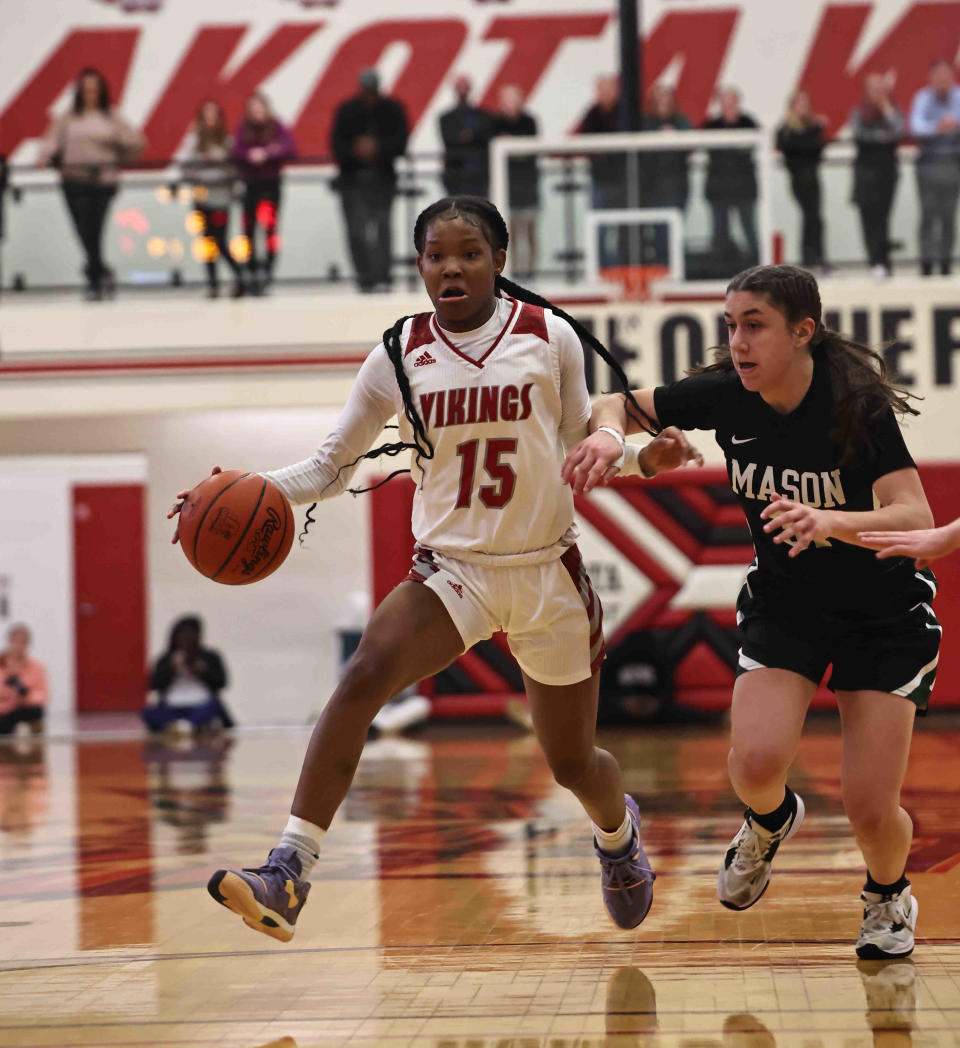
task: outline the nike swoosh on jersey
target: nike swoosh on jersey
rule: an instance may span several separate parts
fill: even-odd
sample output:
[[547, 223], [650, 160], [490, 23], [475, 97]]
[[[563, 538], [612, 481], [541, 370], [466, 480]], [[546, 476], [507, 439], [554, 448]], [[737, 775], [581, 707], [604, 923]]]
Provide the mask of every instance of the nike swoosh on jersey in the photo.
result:
[[757, 439], [756, 437], [740, 438], [736, 438], [734, 435], [731, 439], [731, 443], [735, 445], [743, 444]]

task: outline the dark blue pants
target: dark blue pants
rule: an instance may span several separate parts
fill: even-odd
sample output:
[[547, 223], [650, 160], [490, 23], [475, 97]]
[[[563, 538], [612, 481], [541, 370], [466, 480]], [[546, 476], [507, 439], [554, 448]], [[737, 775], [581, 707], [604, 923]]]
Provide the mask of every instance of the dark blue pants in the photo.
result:
[[142, 717], [149, 731], [153, 733], [161, 732], [166, 726], [177, 720], [187, 720], [196, 728], [208, 727], [212, 721], [219, 719], [226, 728], [233, 727], [234, 721], [218, 696], [211, 696], [206, 702], [187, 706], [175, 706], [164, 703], [145, 707], [142, 711]]

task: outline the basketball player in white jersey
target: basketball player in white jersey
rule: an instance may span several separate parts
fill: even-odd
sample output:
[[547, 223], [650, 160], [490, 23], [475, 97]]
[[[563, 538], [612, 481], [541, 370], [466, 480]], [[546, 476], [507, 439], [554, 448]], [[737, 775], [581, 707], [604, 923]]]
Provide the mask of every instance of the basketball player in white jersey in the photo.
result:
[[[616, 925], [632, 929], [644, 919], [652, 903], [654, 875], [640, 842], [638, 805], [623, 792], [619, 767], [611, 755], [594, 744], [600, 665], [604, 655], [600, 604], [579, 557], [571, 491], [560, 482], [564, 452], [586, 435], [591, 409], [584, 376], [583, 338], [614, 367], [626, 389], [625, 377], [603, 345], [545, 301], [502, 278], [508, 237], [504, 220], [492, 204], [476, 197], [442, 199], [420, 214], [413, 232], [419, 269], [436, 312], [399, 320], [362, 365], [339, 423], [312, 458], [265, 475], [295, 504], [339, 495], [363, 458], [400, 450], [396, 444], [368, 450], [391, 418], [399, 416], [402, 445], [413, 449], [415, 555], [411, 572], [379, 605], [312, 735], [287, 827], [263, 867], [215, 872], [207, 887], [211, 895], [258, 931], [287, 942], [309, 892], [308, 878], [331, 820], [348, 792], [372, 719], [384, 703], [407, 686], [442, 670], [469, 648], [502, 628], [521, 668], [535, 730], [557, 782], [574, 792], [592, 821], [605, 905]], [[677, 430], [659, 434], [642, 452], [629, 445], [618, 469], [650, 475], [698, 457]]]

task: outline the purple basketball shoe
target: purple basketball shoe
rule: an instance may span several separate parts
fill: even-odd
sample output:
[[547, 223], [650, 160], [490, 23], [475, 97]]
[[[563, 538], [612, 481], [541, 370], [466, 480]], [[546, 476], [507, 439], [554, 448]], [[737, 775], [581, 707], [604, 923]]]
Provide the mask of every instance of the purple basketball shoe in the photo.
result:
[[251, 928], [284, 942], [292, 940], [296, 921], [306, 901], [311, 884], [300, 879], [301, 864], [295, 848], [290, 847], [274, 848], [268, 855], [267, 863], [255, 869], [245, 868], [239, 871], [219, 870], [209, 880], [207, 890], [213, 899], [240, 916]]
[[643, 921], [652, 906], [654, 874], [641, 844], [639, 832], [640, 815], [637, 804], [629, 795], [625, 795], [625, 803], [633, 824], [634, 836], [628, 851], [620, 857], [612, 857], [603, 852], [594, 841], [595, 849], [601, 865], [601, 882], [604, 904], [611, 918], [620, 928], [629, 929], [636, 927]]

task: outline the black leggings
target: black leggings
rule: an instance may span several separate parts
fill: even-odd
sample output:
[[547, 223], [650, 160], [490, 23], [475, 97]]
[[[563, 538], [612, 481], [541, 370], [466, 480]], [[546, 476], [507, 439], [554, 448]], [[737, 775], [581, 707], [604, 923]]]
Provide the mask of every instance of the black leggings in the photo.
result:
[[821, 215], [821, 189], [817, 169], [791, 173], [791, 190], [802, 212], [801, 257], [803, 266], [821, 265], [824, 261], [823, 234], [823, 225]]
[[209, 287], [215, 288], [218, 284], [217, 273], [217, 259], [223, 259], [236, 277], [240, 278], [241, 268], [229, 251], [228, 230], [229, 214], [227, 209], [200, 206], [196, 209], [201, 216], [203, 224], [202, 235], [207, 242], [205, 254], [205, 265]]
[[859, 206], [863, 236], [867, 249], [870, 265], [890, 269], [889, 219], [892, 206], [892, 198], [885, 200], [874, 200], [862, 203]]
[[44, 708], [39, 706], [31, 706], [25, 705], [17, 708], [7, 713], [0, 715], [0, 735], [11, 735], [19, 723], [26, 723], [31, 725], [31, 729], [34, 733], [38, 733], [42, 730], [44, 715]]
[[90, 287], [99, 288], [110, 272], [104, 263], [102, 255], [102, 235], [110, 203], [116, 191], [115, 187], [92, 183], [64, 181], [63, 186], [64, 196], [85, 255], [85, 274]]
[[254, 276], [261, 267], [261, 262], [258, 255], [256, 230], [260, 227], [264, 231], [266, 259], [263, 268], [268, 282], [272, 277], [274, 264], [279, 245], [277, 230], [281, 193], [279, 180], [253, 181], [246, 184], [243, 202], [243, 231], [249, 243], [249, 267]]
[[889, 223], [899, 174], [895, 166], [859, 161], [854, 170], [854, 191], [853, 198], [859, 208], [864, 241], [871, 266], [882, 266], [889, 270], [890, 258]]

